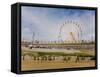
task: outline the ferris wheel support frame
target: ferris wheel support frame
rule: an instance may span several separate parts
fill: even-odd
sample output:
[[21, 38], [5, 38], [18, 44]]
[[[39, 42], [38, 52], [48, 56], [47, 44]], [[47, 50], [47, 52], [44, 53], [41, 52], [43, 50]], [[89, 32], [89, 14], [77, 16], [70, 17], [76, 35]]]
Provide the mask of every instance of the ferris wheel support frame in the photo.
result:
[[78, 39], [77, 43], [81, 43], [83, 39], [83, 33], [82, 28], [79, 23], [76, 22], [71, 20], [67, 20], [67, 22], [66, 20], [60, 28], [59, 34], [58, 37], [58, 41], [61, 41], [62, 39], [61, 32], [63, 27], [68, 23], [68, 24], [71, 23], [69, 24], [74, 24], [76, 29], [77, 29], [78, 32], [77, 37], [78, 35]]

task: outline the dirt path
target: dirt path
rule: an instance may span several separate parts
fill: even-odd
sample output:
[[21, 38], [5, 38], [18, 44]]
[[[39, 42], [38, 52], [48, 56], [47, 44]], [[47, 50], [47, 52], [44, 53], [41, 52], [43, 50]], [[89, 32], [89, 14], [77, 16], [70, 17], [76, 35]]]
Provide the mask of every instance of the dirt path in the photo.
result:
[[65, 68], [69, 68], [82, 67], [94, 67], [95, 65], [95, 61], [90, 61], [86, 62], [88, 61], [84, 62], [86, 61], [82, 62], [77, 62], [79, 63], [72, 62], [68, 62], [54, 61], [42, 61], [44, 62], [39, 61], [29, 60], [24, 60], [26, 61], [22, 61], [22, 71], [29, 70], [36, 70], [49, 69], [54, 69]]

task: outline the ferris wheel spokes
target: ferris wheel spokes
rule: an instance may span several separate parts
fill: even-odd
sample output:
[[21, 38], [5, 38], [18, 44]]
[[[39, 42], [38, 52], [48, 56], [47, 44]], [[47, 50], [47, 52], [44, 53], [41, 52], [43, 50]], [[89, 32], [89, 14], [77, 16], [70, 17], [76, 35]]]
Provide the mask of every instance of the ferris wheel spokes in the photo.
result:
[[[75, 29], [77, 32], [76, 31], [77, 35], [74, 35], [74, 32], [69, 32], [69, 34], [73, 40], [74, 41], [68, 42], [66, 43], [81, 43], [82, 42], [82, 38], [83, 32], [80, 24], [77, 22], [70, 20], [65, 21], [64, 23], [60, 28], [58, 37], [58, 41], [59, 41], [63, 40], [64, 41], [63, 39], [62, 38], [63, 27], [67, 26], [68, 27], [70, 23], [73, 27], [74, 29], [75, 27]], [[70, 40], [65, 40], [68, 41]], [[77, 39], [76, 40], [76, 38], [77, 38]]]

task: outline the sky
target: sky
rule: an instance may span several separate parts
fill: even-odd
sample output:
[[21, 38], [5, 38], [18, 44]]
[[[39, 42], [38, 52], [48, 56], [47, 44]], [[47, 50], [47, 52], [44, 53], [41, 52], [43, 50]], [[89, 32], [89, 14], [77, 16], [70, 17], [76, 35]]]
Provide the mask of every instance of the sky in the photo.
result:
[[[58, 37], [60, 37], [60, 39], [65, 40], [70, 40], [72, 38], [71, 34], [72, 32], [72, 34], [76, 40], [84, 39], [85, 40], [90, 40], [95, 38], [95, 10], [89, 10], [73, 9], [56, 8], [52, 8], [40, 7], [22, 6], [21, 9], [21, 20], [22, 24], [21, 22], [22, 29], [21, 27], [22, 31], [22, 40], [28, 41], [32, 41], [33, 34], [34, 32], [34, 39], [37, 40], [54, 41], [60, 40], [59, 39]], [[78, 24], [79, 26], [79, 27], [77, 26]]]

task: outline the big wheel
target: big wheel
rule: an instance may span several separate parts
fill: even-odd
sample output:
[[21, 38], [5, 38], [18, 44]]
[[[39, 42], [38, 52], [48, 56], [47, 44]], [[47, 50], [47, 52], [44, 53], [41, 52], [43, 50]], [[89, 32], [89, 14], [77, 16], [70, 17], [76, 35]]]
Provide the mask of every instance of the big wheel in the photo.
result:
[[82, 27], [81, 23], [76, 22], [71, 20], [68, 20], [66, 21], [60, 26], [58, 38], [59, 41], [66, 41], [68, 43], [78, 43], [82, 41], [83, 31], [82, 32]]

